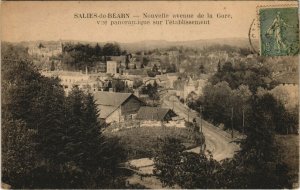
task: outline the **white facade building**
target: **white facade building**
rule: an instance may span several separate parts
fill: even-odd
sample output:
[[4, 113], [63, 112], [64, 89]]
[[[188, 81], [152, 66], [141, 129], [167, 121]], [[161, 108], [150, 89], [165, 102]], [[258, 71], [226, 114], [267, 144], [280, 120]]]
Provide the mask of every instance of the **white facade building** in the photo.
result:
[[117, 74], [117, 62], [115, 61], [107, 61], [107, 73], [112, 74]]

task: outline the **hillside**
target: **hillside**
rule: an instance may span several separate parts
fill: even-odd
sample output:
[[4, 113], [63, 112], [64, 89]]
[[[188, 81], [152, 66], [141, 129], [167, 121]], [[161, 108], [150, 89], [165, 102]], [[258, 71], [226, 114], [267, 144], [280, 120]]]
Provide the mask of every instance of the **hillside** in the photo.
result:
[[[189, 41], [177, 41], [155, 40], [148, 40], [136, 42], [128, 43], [119, 43], [122, 49], [124, 49], [130, 52], [136, 52], [134, 51], [157, 49], [155, 48], [162, 49], [176, 46], [180, 46], [194, 48], [201, 48], [214, 45], [228, 45], [238, 47], [249, 47], [249, 42], [247, 38], [220, 38], [218, 39], [204, 39]], [[50, 44], [52, 45], [56, 43], [58, 45], [61, 41], [23, 41], [25, 42], [20, 42], [21, 45], [29, 47], [40, 43], [46, 44]], [[82, 41], [72, 40], [62, 40], [61, 42], [82, 43], [88, 43], [94, 46], [97, 42]], [[101, 47], [102, 46], [108, 42], [98, 42]]]

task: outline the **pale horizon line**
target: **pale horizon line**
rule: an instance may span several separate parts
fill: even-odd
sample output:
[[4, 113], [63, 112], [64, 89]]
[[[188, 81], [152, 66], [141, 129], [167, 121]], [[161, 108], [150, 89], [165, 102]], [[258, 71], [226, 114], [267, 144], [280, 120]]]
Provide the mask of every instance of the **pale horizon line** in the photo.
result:
[[103, 41], [82, 40], [68, 39], [56, 39], [46, 40], [42, 39], [38, 40], [27, 40], [17, 41], [1, 40], [1, 42], [13, 43], [17, 43], [36, 42], [50, 42], [67, 41], [85, 42], [90, 43], [120, 43], [125, 44], [138, 43], [150, 41], [163, 41], [172, 43], [189, 42], [205, 40], [217, 40], [236, 39], [248, 39], [248, 37], [225, 37], [223, 38], [207, 38], [203, 39], [185, 40], [173, 40], [155, 39], [141, 40], [129, 42], [121, 41], [115, 41], [111, 40]]

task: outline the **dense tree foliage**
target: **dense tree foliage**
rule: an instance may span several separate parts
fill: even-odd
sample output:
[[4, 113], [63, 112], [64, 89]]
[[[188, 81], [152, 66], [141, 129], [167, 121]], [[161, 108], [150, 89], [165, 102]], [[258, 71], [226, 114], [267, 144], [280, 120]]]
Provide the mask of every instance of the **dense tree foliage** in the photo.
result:
[[199, 108], [201, 104], [203, 108], [203, 117], [216, 125], [223, 123], [226, 129], [233, 128], [243, 133], [248, 121], [247, 118], [251, 111], [250, 100], [254, 95], [270, 94], [269, 98], [265, 100], [265, 114], [270, 114], [270, 120], [274, 121], [272, 126], [276, 132], [283, 134], [297, 133], [296, 128], [298, 124], [298, 111], [295, 111], [298, 106], [291, 106], [291, 101], [286, 100], [288, 96], [282, 92], [279, 87], [270, 90], [276, 83], [271, 78], [271, 73], [268, 68], [261, 64], [256, 65], [243, 63], [237, 63], [233, 66], [230, 62], [226, 62], [221, 68], [220, 62], [218, 65], [218, 70], [211, 78], [209, 83], [204, 87], [202, 96], [197, 100], [192, 100], [187, 102], [188, 106], [195, 110], [200, 111]]
[[228, 161], [228, 160], [223, 163], [223, 169], [222, 173], [229, 176], [227, 180], [223, 184], [230, 188], [247, 188], [254, 189], [269, 188], [274, 189], [291, 188], [291, 185], [289, 181], [287, 166], [281, 161], [282, 155], [278, 153], [278, 148], [274, 140], [274, 131], [272, 128], [273, 122], [265, 111], [265, 107], [272, 97], [270, 95], [266, 95], [262, 98], [254, 97], [251, 101], [251, 112], [249, 115], [249, 124], [246, 128], [246, 132], [247, 138], [241, 141], [241, 149], [232, 160]]
[[[203, 105], [203, 114], [204, 118], [216, 124], [224, 123], [226, 129], [232, 127], [240, 132], [244, 132], [245, 127], [249, 121], [248, 117], [251, 112], [250, 99], [254, 96], [247, 86], [241, 85], [236, 89], [232, 90], [227, 82], [221, 82], [215, 85], [208, 84], [204, 89], [202, 97], [197, 101], [187, 104], [193, 109], [199, 111], [199, 105]], [[270, 126], [277, 132], [281, 134], [288, 134], [297, 132], [296, 128], [298, 124], [297, 117], [296, 115], [297, 111], [290, 111], [285, 108], [281, 101], [277, 100], [267, 91], [263, 92], [259, 91], [258, 94], [264, 94], [266, 95], [262, 101], [264, 101], [264, 114], [269, 116], [268, 119], [274, 122]]]
[[154, 81], [153, 85], [150, 83], [145, 86], [142, 87], [141, 92], [142, 94], [146, 94], [150, 96], [148, 97], [152, 100], [159, 100], [158, 87], [158, 85], [156, 81]]
[[108, 55], [109, 56], [119, 56], [124, 53], [126, 56], [126, 52], [122, 52], [120, 46], [116, 43], [106, 43], [102, 49], [98, 43], [94, 46], [92, 46], [88, 44], [80, 44], [82, 43], [74, 44], [70, 44], [68, 43], [63, 45], [62, 62], [70, 69], [80, 70], [84, 70], [86, 66], [87, 67], [93, 67], [99, 61], [106, 61]]
[[[2, 180], [10, 185], [14, 188], [93, 188], [114, 187], [115, 178], [117, 178], [118, 163], [123, 159], [122, 150], [116, 143], [111, 144], [108, 139], [104, 139], [101, 133], [101, 127], [98, 121], [98, 111], [92, 95], [84, 93], [75, 87], [67, 98], [65, 97], [63, 89], [57, 78], [48, 78], [41, 76], [30, 61], [22, 59], [24, 52], [22, 48], [18, 48], [8, 45], [2, 53], [2, 127]], [[116, 152], [112, 149], [116, 148]]]
[[158, 146], [159, 154], [154, 158], [155, 166], [155, 172], [161, 181], [166, 185], [170, 187], [177, 185], [183, 188], [197, 189], [210, 188], [251, 189], [264, 189], [268, 188], [273, 189], [291, 188], [292, 186], [287, 165], [282, 161], [282, 157], [274, 140], [274, 129], [270, 126], [274, 125], [274, 121], [270, 117], [265, 110], [267, 103], [272, 96], [266, 95], [260, 98], [256, 96], [250, 99], [251, 111], [249, 114], [249, 122], [245, 131], [247, 137], [239, 143], [242, 145], [240, 151], [236, 153], [232, 159], [226, 159], [219, 162], [213, 159], [211, 154], [200, 154], [184, 152], [181, 143], [170, 139], [161, 140]]
[[170, 137], [167, 137], [163, 139], [158, 139], [158, 147], [155, 154], [154, 161], [155, 163], [154, 174], [158, 176], [162, 183], [166, 186], [172, 186], [176, 184], [179, 179], [178, 178], [178, 173], [181, 162], [181, 155], [184, 149], [184, 147], [178, 139]]
[[230, 62], [225, 62], [221, 69], [210, 79], [210, 81], [213, 85], [223, 81], [226, 81], [232, 89], [236, 89], [237, 88], [242, 84], [249, 86], [249, 90], [250, 89], [252, 93], [255, 93], [258, 87], [271, 88], [276, 84], [276, 82], [271, 80], [271, 72], [266, 66], [258, 64], [248, 63], [237, 63], [234, 65]]

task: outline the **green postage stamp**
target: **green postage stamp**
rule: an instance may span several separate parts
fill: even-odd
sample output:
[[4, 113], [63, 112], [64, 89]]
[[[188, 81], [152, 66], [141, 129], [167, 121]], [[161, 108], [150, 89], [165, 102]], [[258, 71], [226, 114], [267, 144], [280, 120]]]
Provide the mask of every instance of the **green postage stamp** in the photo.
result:
[[262, 56], [288, 56], [297, 55], [299, 52], [299, 28], [298, 11], [298, 7], [286, 7], [278, 8], [267, 7], [258, 9], [260, 28], [260, 51]]

